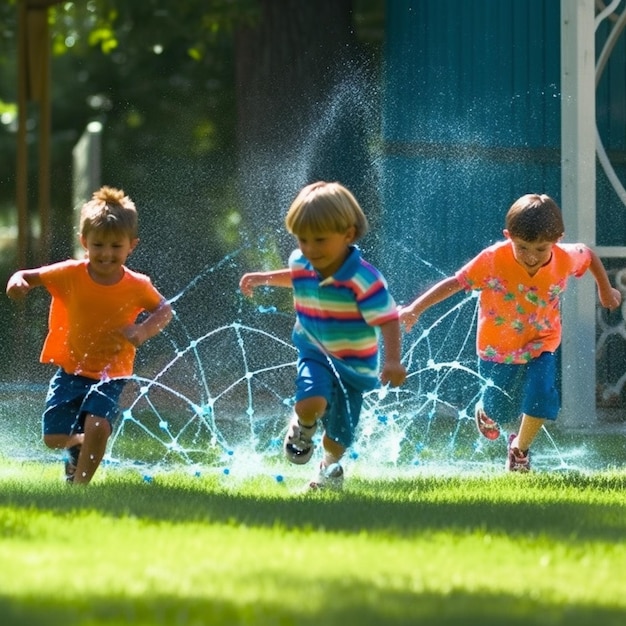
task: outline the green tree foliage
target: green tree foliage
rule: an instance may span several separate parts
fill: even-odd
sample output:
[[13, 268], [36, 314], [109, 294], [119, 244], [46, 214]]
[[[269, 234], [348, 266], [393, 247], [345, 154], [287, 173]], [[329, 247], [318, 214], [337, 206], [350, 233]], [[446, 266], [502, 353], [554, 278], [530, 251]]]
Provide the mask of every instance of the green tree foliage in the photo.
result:
[[[383, 0], [113, 0], [80, 0], [54, 3], [48, 11], [51, 41], [52, 121], [51, 156], [53, 248], [51, 261], [64, 258], [73, 251], [72, 150], [91, 120], [102, 122], [102, 183], [121, 187], [135, 200], [140, 212], [140, 243], [131, 265], [150, 274], [164, 294], [175, 294], [205, 268], [220, 261], [243, 242], [256, 249], [256, 236], [269, 230], [284, 238], [280, 215], [301, 184], [313, 175], [341, 180], [353, 187], [373, 177], [358, 170], [373, 161], [364, 149], [369, 139], [364, 132], [376, 133], [376, 116], [370, 115], [378, 91], [372, 88], [365, 100], [352, 95], [339, 107], [334, 108], [341, 67], [346, 77], [363, 76], [367, 58], [375, 60], [382, 33]], [[0, 219], [15, 222], [15, 189], [18, 3], [45, 0], [6, 0], [0, 3]], [[30, 205], [36, 207], [38, 106], [28, 105]], [[219, 292], [219, 304], [211, 309], [211, 315], [229, 315], [237, 277]], [[247, 166], [258, 156], [275, 169], [267, 178]], [[272, 263], [285, 261], [279, 246], [268, 242], [263, 252]], [[15, 265], [8, 247], [3, 252], [5, 278]], [[338, 132], [328, 124], [327, 107], [333, 113], [332, 124], [339, 124]], [[301, 152], [298, 163], [291, 159], [293, 149]], [[275, 138], [271, 151], [265, 146], [267, 137]], [[369, 194], [355, 190], [367, 204]], [[312, 133], [316, 125], [325, 132]]]
[[[297, 101], [323, 106], [338, 66], [349, 67], [350, 57], [362, 54], [356, 47], [342, 50], [355, 36], [352, 25], [359, 22], [370, 41], [376, 38], [374, 24], [381, 22], [382, 0], [312, 0], [304, 6], [297, 0], [186, 0], [86, 0], [56, 3], [52, 0], [9, 0], [0, 6], [2, 33], [0, 41], [0, 153], [5, 177], [0, 195], [0, 206], [11, 203], [14, 191], [17, 30], [18, 1], [30, 5], [49, 4], [52, 60], [52, 127], [53, 206], [57, 228], [67, 233], [71, 215], [71, 151], [87, 124], [95, 118], [103, 123], [103, 182], [128, 187], [128, 193], [152, 203], [155, 198], [169, 197], [165, 204], [186, 206], [186, 223], [191, 208], [201, 207], [208, 197], [221, 197], [221, 212], [215, 205], [202, 212], [214, 217], [231, 214], [237, 150], [254, 135], [274, 138], [278, 147], [294, 130], [294, 123], [282, 111], [297, 110]], [[33, 108], [29, 125], [31, 145], [36, 143], [37, 110]], [[221, 229], [224, 242], [233, 243], [228, 218]], [[70, 248], [55, 251], [61, 257]], [[279, 63], [263, 61], [268, 58], [279, 59]], [[36, 150], [31, 150], [31, 160], [36, 159]], [[279, 120], [281, 133], [274, 128]]]
[[[234, 112], [232, 25], [235, 19], [253, 19], [244, 9], [248, 3], [163, 0], [159, 2], [144, 0], [90, 0], [60, 4], [49, 9], [52, 61], [52, 128], [51, 147], [53, 228], [55, 237], [51, 261], [62, 259], [73, 252], [72, 150], [89, 122], [98, 119], [103, 125], [101, 182], [123, 188], [135, 200], [140, 212], [140, 244], [131, 266], [150, 274], [164, 294], [174, 295], [204, 268], [220, 260], [230, 245], [228, 238], [233, 236], [227, 217], [232, 203], [229, 194], [233, 178]], [[13, 2], [0, 4], [0, 115], [4, 114], [0, 126], [0, 208], [3, 223], [16, 223], [15, 196], [18, 6]], [[18, 345], [27, 363], [35, 362], [45, 324], [45, 298], [38, 295], [28, 300], [24, 313], [12, 306], [9, 313], [27, 336], [6, 326], [7, 338], [2, 345]], [[32, 103], [28, 107], [30, 206], [36, 208], [37, 140], [38, 107]], [[7, 239], [2, 251], [2, 281], [15, 269], [15, 253]], [[228, 300], [211, 314], [229, 311]], [[18, 319], [22, 314], [34, 323], [25, 325]]]
[[[53, 204], [55, 209], [66, 217], [71, 205], [71, 151], [87, 124], [95, 119], [104, 123], [102, 181], [125, 187], [140, 202], [154, 202], [154, 196], [170, 196], [168, 205], [179, 204], [189, 209], [216, 191], [228, 178], [226, 169], [232, 160], [234, 119], [231, 30], [236, 20], [253, 20], [254, 2], [218, 2], [163, 0], [90, 0], [86, 2], [66, 2], [53, 6], [49, 12], [52, 58], [52, 136]], [[4, 114], [0, 148], [4, 173], [14, 171], [17, 22], [17, 3], [3, 4], [1, 16], [4, 29], [0, 59], [4, 71], [0, 80], [0, 105]], [[7, 205], [13, 193], [13, 178], [8, 176], [2, 191], [2, 202]], [[35, 131], [38, 112], [33, 108], [30, 127]], [[205, 182], [196, 178], [201, 170], [207, 173]], [[61, 257], [68, 249], [56, 251]]]

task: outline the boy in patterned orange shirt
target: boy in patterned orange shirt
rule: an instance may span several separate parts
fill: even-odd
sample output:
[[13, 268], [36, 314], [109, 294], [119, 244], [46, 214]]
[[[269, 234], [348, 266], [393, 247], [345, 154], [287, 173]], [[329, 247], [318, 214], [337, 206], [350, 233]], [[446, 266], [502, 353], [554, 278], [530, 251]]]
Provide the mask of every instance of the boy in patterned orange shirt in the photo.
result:
[[556, 380], [556, 351], [561, 341], [560, 299], [570, 276], [581, 277], [588, 269], [596, 280], [600, 302], [605, 308], [616, 309], [621, 303], [621, 292], [611, 286], [606, 271], [597, 255], [583, 243], [569, 244], [560, 243], [564, 230], [561, 210], [548, 195], [528, 194], [516, 200], [506, 215], [504, 234], [505, 240], [488, 247], [471, 260], [453, 276], [443, 279], [400, 311], [400, 321], [408, 332], [425, 310], [462, 290], [480, 291], [477, 332], [477, 349], [480, 376], [493, 382], [483, 390], [482, 406], [477, 406], [475, 415], [478, 429], [487, 439], [496, 440], [500, 434], [499, 423], [507, 423], [522, 415], [519, 432], [509, 434], [506, 468], [512, 471], [528, 471], [530, 467], [529, 447], [546, 420], [555, 420], [560, 408]]

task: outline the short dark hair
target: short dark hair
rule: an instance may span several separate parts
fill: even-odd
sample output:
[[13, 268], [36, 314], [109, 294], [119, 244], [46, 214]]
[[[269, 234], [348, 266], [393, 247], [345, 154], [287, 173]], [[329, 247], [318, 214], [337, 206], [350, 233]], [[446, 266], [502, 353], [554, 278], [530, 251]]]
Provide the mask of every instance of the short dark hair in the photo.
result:
[[553, 199], [544, 194], [526, 194], [513, 203], [506, 215], [505, 224], [510, 236], [518, 238], [528, 242], [543, 241], [556, 242], [564, 235], [564, 224], [560, 208]]

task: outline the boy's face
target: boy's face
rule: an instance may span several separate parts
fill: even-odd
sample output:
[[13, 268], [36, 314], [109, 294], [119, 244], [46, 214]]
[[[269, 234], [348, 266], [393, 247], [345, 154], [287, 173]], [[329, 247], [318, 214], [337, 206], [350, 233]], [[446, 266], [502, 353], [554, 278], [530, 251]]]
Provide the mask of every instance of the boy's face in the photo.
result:
[[101, 231], [95, 230], [90, 232], [85, 236], [80, 237], [81, 244], [88, 253], [90, 275], [97, 282], [104, 284], [112, 284], [121, 279], [123, 272], [122, 267], [126, 261], [128, 256], [138, 243], [138, 239], [132, 239], [127, 235], [112, 231]]
[[348, 247], [354, 240], [354, 227], [350, 227], [345, 233], [330, 232], [314, 233], [310, 232], [302, 233], [297, 236], [298, 244], [300, 250], [305, 257], [320, 274], [324, 278], [332, 276], [341, 266], [345, 260], [349, 251]]
[[556, 242], [540, 240], [532, 242], [526, 241], [517, 237], [511, 236], [507, 229], [503, 231], [506, 238], [511, 240], [513, 248], [513, 253], [516, 260], [528, 273], [530, 276], [534, 276], [539, 269], [550, 261], [552, 254], [552, 248]]

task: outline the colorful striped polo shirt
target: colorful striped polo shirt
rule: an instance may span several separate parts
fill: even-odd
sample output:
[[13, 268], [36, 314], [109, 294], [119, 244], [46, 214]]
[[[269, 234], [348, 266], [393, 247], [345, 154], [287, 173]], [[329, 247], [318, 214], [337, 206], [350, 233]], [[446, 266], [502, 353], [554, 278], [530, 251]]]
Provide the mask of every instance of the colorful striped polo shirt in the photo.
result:
[[389, 292], [386, 281], [379, 271], [362, 258], [360, 251], [356, 246], [351, 246], [349, 254], [344, 263], [333, 276], [323, 279], [298, 249], [291, 254], [289, 265], [293, 285], [296, 322], [293, 333], [293, 341], [301, 354], [313, 351], [321, 354], [330, 359], [342, 377], [360, 389], [372, 389], [378, 385], [379, 351], [379, 326], [387, 322], [399, 319], [396, 304]]

